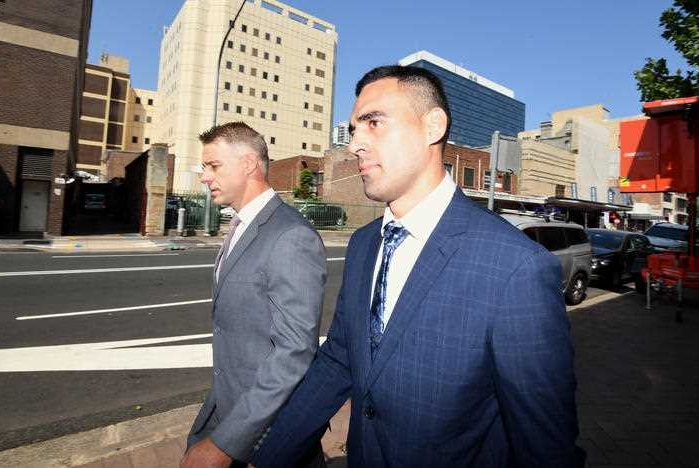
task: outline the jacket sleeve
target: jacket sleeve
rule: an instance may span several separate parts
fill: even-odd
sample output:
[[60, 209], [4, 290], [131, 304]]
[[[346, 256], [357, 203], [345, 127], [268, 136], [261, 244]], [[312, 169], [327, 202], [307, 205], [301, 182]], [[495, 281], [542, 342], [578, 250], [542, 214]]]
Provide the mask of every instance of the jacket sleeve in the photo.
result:
[[275, 265], [267, 270], [268, 296], [271, 313], [270, 337], [273, 350], [256, 371], [255, 378], [248, 391], [239, 398], [210, 436], [215, 444], [235, 460], [246, 461], [250, 459], [255, 445], [280, 409], [303, 377], [312, 361], [318, 346], [319, 325], [323, 298], [326, 273], [325, 251], [322, 241], [316, 232], [307, 226], [299, 225], [280, 234], [274, 245], [270, 246], [270, 257]]
[[[348, 350], [348, 315], [344, 305], [344, 298], [351, 286], [346, 285], [347, 272], [351, 266], [346, 262], [343, 283], [338, 297], [333, 320], [325, 343], [321, 346], [317, 355], [304, 379], [280, 413], [264, 438], [260, 447], [253, 456], [252, 463], [256, 468], [287, 467], [292, 466], [322, 435], [329, 420], [347, 400], [352, 384]], [[351, 251], [351, 241], [346, 252], [349, 260]]]
[[573, 351], [561, 285], [561, 268], [557, 259], [545, 250], [522, 258], [505, 286], [496, 315], [491, 320], [490, 350], [495, 364], [494, 379], [496, 392], [513, 458], [513, 467], [567, 467], [578, 466], [581, 452], [575, 445], [578, 429], [575, 399], [576, 382], [574, 372]]

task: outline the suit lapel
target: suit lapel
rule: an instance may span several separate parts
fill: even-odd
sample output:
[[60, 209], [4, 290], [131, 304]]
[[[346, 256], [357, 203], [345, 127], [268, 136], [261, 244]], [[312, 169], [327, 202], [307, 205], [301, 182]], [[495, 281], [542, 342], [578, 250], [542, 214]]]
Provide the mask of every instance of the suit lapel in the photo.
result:
[[[405, 332], [417, 315], [420, 305], [433, 285], [439, 278], [441, 271], [458, 248], [458, 243], [449, 238], [465, 230], [462, 223], [455, 222], [454, 210], [459, 202], [457, 193], [446, 210], [424, 247], [417, 260], [403, 288], [387, 325], [378, 350], [368, 373], [364, 390], [365, 394], [383, 369], [391, 355], [395, 351]], [[368, 323], [367, 318], [366, 333], [366, 347], [369, 351]]]
[[235, 244], [227, 258], [225, 258], [225, 252], [222, 258], [222, 263], [218, 281], [216, 284], [213, 301], [215, 302], [221, 290], [221, 286], [241, 256], [247, 249], [257, 236], [259, 228], [268, 221], [271, 216], [276, 209], [282, 202], [276, 194], [264, 207], [252, 221], [243, 234]]
[[359, 348], [361, 351], [361, 359], [357, 360], [362, 364], [359, 375], [362, 375], [365, 379], [372, 366], [369, 332], [370, 326], [370, 318], [371, 296], [373, 281], [373, 276], [378, 253], [382, 241], [381, 232], [381, 223], [377, 223], [377, 228], [371, 235], [361, 275], [361, 281], [358, 293], [357, 306], [356, 310], [363, 314], [362, 319], [356, 321], [359, 327]]

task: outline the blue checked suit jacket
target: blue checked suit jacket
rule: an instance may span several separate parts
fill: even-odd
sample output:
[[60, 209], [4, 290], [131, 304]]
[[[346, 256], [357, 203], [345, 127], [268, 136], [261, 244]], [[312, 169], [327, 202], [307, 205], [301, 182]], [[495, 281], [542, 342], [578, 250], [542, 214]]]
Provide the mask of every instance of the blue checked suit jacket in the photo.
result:
[[297, 390], [279, 415], [251, 461], [258, 468], [288, 465], [307, 449], [348, 396], [352, 402], [347, 446], [349, 467], [559, 467], [578, 466], [581, 452], [574, 446], [578, 431], [572, 346], [561, 288], [561, 270], [556, 258], [499, 217], [471, 203], [459, 189], [421, 253], [401, 293], [373, 362], [370, 357], [369, 330], [369, 308], [372, 275], [381, 239], [379, 219], [355, 232], [348, 245], [343, 281], [333, 321], [327, 339]]

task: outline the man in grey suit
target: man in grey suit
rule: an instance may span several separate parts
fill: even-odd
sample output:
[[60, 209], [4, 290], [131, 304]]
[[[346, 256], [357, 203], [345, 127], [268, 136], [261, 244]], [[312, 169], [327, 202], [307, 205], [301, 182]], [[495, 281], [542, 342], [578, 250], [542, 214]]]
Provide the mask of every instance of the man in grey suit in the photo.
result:
[[[182, 467], [221, 467], [236, 466], [250, 459], [264, 432], [305, 374], [316, 352], [326, 273], [324, 246], [317, 232], [297, 211], [282, 202], [267, 182], [268, 157], [266, 145], [262, 136], [243, 122], [235, 122], [214, 127], [201, 135], [203, 170], [202, 182], [210, 187], [214, 203], [233, 207], [237, 214], [232, 218], [230, 231], [215, 263], [213, 297], [213, 381], [211, 390], [193, 424], [188, 440], [188, 448], [181, 463]], [[320, 444], [316, 443], [304, 464], [313, 466], [324, 466]]]

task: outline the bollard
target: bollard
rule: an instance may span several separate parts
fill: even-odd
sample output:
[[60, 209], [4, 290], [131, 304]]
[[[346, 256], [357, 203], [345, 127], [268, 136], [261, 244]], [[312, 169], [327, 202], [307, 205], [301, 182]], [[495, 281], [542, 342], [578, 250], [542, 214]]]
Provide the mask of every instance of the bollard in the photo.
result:
[[184, 230], [185, 212], [186, 212], [185, 208], [179, 208], [178, 210], [177, 227], [177, 234], [182, 237]]

